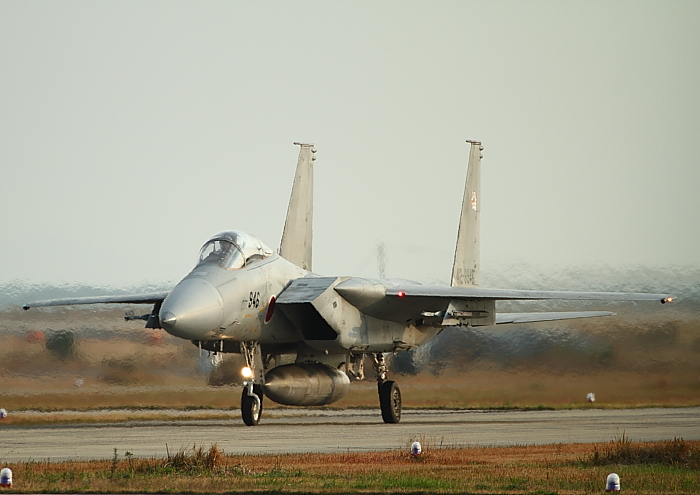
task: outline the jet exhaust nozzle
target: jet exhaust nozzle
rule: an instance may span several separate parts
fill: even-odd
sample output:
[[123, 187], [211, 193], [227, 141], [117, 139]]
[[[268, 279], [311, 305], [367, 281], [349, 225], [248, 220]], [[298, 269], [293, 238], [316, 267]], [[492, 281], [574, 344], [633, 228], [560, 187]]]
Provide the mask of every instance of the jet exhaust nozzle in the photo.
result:
[[349, 391], [350, 381], [346, 373], [342, 372], [335, 368], [324, 364], [290, 364], [277, 367], [265, 373], [265, 384], [263, 388], [264, 394], [275, 402], [285, 405], [312, 406], [330, 404], [344, 397]]

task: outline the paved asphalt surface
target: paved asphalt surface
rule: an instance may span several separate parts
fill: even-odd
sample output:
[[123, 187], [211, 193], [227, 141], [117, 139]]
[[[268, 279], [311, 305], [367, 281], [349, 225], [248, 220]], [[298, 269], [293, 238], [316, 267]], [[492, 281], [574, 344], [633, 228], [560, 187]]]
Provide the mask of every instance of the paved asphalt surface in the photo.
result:
[[404, 411], [401, 423], [394, 425], [382, 424], [379, 410], [266, 410], [259, 427], [245, 427], [235, 411], [230, 420], [172, 421], [145, 421], [115, 424], [53, 425], [26, 427], [6, 425], [0, 426], [0, 463], [32, 460], [110, 459], [116, 446], [120, 457], [128, 451], [138, 457], [165, 457], [167, 446], [171, 453], [182, 447], [201, 446], [207, 448], [215, 442], [228, 454], [361, 451], [407, 448], [413, 440], [423, 440], [424, 445], [437, 444], [452, 446], [539, 444], [579, 442], [584, 443], [608, 441], [623, 433], [632, 440], [659, 440], [680, 437], [689, 440], [700, 440], [700, 408], [670, 408], [666, 409], [535, 411], [522, 412], [436, 411]]

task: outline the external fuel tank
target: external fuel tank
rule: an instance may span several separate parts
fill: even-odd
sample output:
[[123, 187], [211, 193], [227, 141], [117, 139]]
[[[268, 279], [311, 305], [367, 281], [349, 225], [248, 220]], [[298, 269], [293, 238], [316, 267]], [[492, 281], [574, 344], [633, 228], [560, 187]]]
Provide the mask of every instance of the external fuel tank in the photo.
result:
[[350, 380], [346, 374], [331, 366], [323, 364], [290, 364], [273, 368], [265, 374], [265, 384], [263, 388], [264, 394], [273, 401], [285, 405], [308, 406], [324, 405], [335, 402], [347, 394], [350, 386]]

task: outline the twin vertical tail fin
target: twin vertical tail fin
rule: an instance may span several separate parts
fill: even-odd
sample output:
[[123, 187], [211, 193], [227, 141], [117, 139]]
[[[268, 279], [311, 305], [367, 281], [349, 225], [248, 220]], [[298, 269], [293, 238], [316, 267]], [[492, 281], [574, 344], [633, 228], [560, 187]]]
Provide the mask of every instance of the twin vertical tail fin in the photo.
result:
[[452, 287], [479, 287], [479, 260], [480, 256], [479, 241], [480, 187], [480, 164], [483, 148], [480, 142], [474, 141], [468, 141], [471, 146], [464, 194], [457, 241], [451, 283]]
[[280, 255], [289, 261], [306, 270], [312, 271], [312, 237], [313, 201], [313, 163], [316, 151], [312, 144], [300, 143], [293, 143], [301, 147], [298, 160], [293, 187], [280, 247]]
[[[293, 143], [301, 147], [291, 196], [280, 247], [280, 255], [289, 261], [306, 270], [312, 271], [312, 237], [313, 201], [313, 164], [316, 151], [312, 144]], [[452, 287], [479, 287], [479, 227], [480, 199], [480, 164], [483, 148], [480, 142], [468, 141], [471, 146], [456, 248], [451, 283]]]

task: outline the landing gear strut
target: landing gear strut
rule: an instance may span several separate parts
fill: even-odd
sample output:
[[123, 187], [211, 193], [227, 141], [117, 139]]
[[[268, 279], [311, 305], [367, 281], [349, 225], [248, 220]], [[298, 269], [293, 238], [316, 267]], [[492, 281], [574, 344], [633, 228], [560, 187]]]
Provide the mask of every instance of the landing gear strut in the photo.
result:
[[390, 424], [394, 424], [399, 422], [401, 417], [401, 393], [398, 384], [391, 380], [386, 379], [388, 370], [382, 353], [374, 353], [374, 366], [377, 376], [379, 398], [383, 421]]

